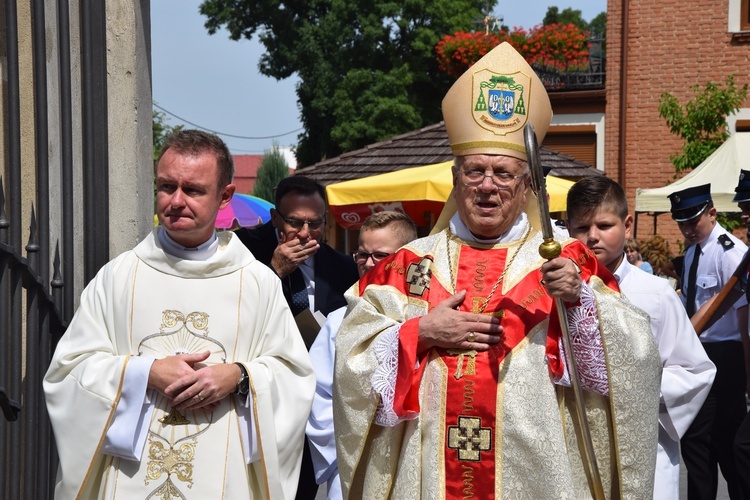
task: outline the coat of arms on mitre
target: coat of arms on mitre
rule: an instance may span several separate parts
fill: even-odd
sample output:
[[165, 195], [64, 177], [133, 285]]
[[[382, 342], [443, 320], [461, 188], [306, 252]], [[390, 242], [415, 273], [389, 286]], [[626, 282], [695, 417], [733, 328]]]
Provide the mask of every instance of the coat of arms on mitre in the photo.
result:
[[505, 135], [519, 130], [526, 124], [528, 113], [527, 107], [531, 85], [531, 77], [519, 71], [511, 74], [499, 74], [485, 68], [473, 74], [473, 115], [475, 120], [481, 127], [498, 135]]

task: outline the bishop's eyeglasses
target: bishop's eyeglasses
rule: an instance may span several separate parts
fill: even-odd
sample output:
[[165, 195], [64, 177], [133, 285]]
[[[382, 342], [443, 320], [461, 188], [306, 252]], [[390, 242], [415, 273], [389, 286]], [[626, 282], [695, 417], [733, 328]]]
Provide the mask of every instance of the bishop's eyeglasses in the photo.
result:
[[489, 177], [494, 185], [499, 188], [508, 188], [513, 186], [516, 180], [525, 176], [527, 172], [517, 175], [505, 171], [499, 170], [485, 169], [477, 167], [465, 170], [460, 167], [461, 180], [464, 185], [470, 187], [475, 187], [481, 185], [486, 177]]

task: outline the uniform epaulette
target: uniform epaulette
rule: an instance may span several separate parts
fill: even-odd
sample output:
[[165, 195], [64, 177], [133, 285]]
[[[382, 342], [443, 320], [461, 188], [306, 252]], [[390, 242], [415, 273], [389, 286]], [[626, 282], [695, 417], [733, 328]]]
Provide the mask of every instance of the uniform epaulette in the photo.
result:
[[730, 238], [727, 234], [723, 234], [718, 237], [718, 240], [724, 250], [728, 250], [734, 247], [736, 245], [735, 244]]

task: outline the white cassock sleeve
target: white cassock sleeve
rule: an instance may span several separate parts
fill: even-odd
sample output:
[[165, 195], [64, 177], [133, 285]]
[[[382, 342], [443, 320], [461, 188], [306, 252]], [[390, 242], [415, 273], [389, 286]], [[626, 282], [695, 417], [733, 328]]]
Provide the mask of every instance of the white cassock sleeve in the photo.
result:
[[[330, 313], [309, 352], [317, 381], [311, 412], [306, 427], [307, 438], [310, 445], [311, 455], [317, 484], [328, 482], [329, 499], [334, 498], [340, 498], [340, 484], [338, 480], [338, 467], [336, 457], [332, 401], [333, 377], [335, 354], [335, 339], [346, 312], [345, 306]], [[338, 489], [339, 495], [334, 495]]]
[[101, 453], [118, 457], [123, 459], [140, 461], [148, 432], [149, 424], [154, 409], [147, 387], [150, 370], [155, 359], [136, 356], [132, 356], [125, 371], [122, 389], [112, 422], [107, 431]]
[[709, 393], [716, 371], [715, 367], [706, 354], [704, 349], [690, 322], [682, 304], [676, 293], [663, 293], [659, 295], [661, 315], [651, 318], [652, 325], [663, 367], [661, 387], [660, 424], [674, 441], [679, 441], [690, 425]]

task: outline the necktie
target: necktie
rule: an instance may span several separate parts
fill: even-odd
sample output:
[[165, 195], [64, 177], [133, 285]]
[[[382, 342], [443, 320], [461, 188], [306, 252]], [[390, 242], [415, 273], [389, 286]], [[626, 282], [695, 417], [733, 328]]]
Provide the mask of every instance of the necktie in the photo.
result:
[[290, 275], [291, 301], [290, 308], [293, 315], [295, 316], [309, 307], [308, 296], [304, 278], [301, 270], [297, 269]]
[[697, 285], [696, 281], [698, 265], [702, 251], [699, 245], [696, 245], [696, 249], [695, 249], [692, 263], [689, 271], [686, 310], [689, 317], [693, 316], [695, 312], [695, 302]]

